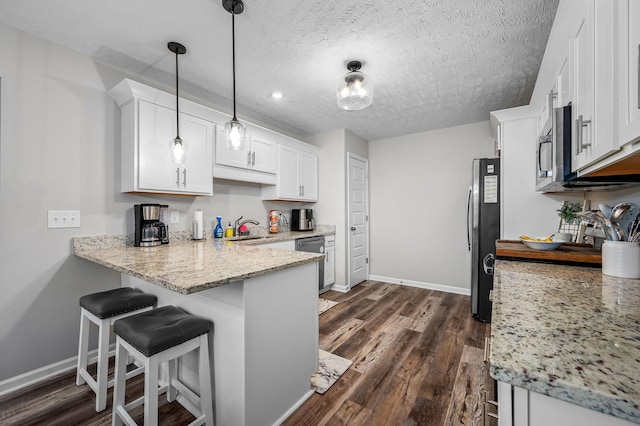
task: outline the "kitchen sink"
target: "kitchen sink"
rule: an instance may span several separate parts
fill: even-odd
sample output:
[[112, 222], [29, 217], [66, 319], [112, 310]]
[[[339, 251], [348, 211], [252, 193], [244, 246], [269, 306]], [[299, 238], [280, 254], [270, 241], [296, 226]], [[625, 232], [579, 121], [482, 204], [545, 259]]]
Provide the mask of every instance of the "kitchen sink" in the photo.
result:
[[225, 239], [228, 241], [242, 241], [260, 239], [265, 239], [269, 238], [268, 236], [248, 235], [244, 236], [228, 237]]

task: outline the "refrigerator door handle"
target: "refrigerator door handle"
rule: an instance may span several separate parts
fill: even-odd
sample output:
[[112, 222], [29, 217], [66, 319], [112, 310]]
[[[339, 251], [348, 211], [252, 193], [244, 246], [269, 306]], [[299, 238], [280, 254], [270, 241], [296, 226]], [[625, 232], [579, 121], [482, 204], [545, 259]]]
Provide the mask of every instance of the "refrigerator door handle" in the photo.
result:
[[[494, 273], [494, 265], [495, 259], [492, 253], [488, 253], [484, 258], [482, 263], [483, 265], [484, 272], [489, 275], [493, 275]], [[489, 265], [489, 262], [491, 262], [491, 265]]]
[[468, 251], [471, 251], [470, 227], [470, 207], [471, 201], [472, 187], [470, 186], [468, 190], [467, 211], [467, 233]]

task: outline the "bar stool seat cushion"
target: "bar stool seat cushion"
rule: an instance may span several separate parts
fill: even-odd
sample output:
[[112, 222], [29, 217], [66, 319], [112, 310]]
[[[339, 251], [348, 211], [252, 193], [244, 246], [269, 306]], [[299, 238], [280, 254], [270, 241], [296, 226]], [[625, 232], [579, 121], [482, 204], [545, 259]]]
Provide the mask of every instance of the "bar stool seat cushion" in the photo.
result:
[[103, 319], [112, 317], [155, 305], [157, 299], [155, 295], [148, 294], [136, 289], [127, 287], [124, 287], [83, 296], [79, 300], [80, 306], [90, 312], [98, 318]]
[[189, 314], [181, 309], [171, 305], [162, 307], [118, 320], [114, 324], [114, 333], [119, 336], [147, 357], [183, 343], [210, 331], [212, 323], [207, 319]]

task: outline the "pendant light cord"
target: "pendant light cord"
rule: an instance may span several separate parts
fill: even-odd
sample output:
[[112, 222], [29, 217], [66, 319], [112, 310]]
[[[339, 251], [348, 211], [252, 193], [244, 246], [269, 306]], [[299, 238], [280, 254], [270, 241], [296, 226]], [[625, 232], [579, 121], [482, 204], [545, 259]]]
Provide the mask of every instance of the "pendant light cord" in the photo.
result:
[[180, 129], [179, 122], [179, 92], [178, 63], [178, 52], [176, 49], [176, 107], [177, 129], [177, 135], [176, 139], [180, 139], [179, 132], [179, 127]]
[[231, 15], [232, 13], [232, 57], [233, 79], [233, 121], [237, 121], [236, 112], [236, 79], [235, 74], [236, 76], [235, 65], [235, 10], [232, 10]]

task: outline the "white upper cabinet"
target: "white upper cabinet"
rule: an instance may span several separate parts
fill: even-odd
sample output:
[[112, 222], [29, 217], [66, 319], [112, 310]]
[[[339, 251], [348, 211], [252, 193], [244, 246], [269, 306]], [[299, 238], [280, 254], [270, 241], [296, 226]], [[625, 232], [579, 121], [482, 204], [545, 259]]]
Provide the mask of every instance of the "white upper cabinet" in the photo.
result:
[[211, 159], [214, 133], [214, 127], [213, 123], [185, 114], [180, 114], [181, 137], [187, 144], [186, 162], [182, 164], [177, 164], [173, 162], [170, 149], [170, 142], [176, 137], [176, 111], [141, 100], [138, 104], [138, 180], [137, 191], [201, 194], [212, 195], [212, 171], [211, 162], [206, 160]]
[[309, 150], [302, 150], [294, 147], [280, 144], [278, 150], [278, 164], [277, 183], [275, 187], [263, 187], [262, 192], [262, 198], [266, 200], [280, 200], [303, 201], [314, 202], [318, 200], [318, 154]]
[[276, 173], [276, 159], [277, 143], [268, 140], [264, 138], [247, 133], [244, 150], [235, 151], [231, 150], [226, 147], [226, 138], [224, 128], [221, 124], [218, 128], [217, 140], [219, 141], [216, 145], [216, 164], [223, 165], [249, 170], [274, 174]]
[[575, 12], [579, 18], [571, 42], [573, 46], [573, 90], [572, 116], [573, 122], [572, 143], [572, 170], [578, 171], [600, 160], [618, 150], [619, 146], [614, 134], [613, 120], [614, 116], [614, 46], [615, 12], [609, 1], [603, 0], [590, 0], [580, 2], [580, 6]]
[[618, 92], [619, 142], [620, 146], [640, 140], [640, 104], [639, 91], [640, 71], [639, 67], [640, 57], [640, 2], [636, 0], [622, 0], [614, 2], [619, 9], [617, 14], [618, 32], [618, 58], [617, 62], [619, 87]]
[[[197, 195], [213, 195], [212, 159], [215, 136], [215, 123], [190, 113], [198, 113], [198, 108], [181, 108], [180, 119], [180, 136], [187, 144], [186, 162], [181, 164], [174, 163], [171, 154], [170, 143], [176, 136], [177, 128], [176, 123], [175, 96], [141, 84], [125, 79], [109, 92], [121, 108], [121, 192], [140, 192]], [[181, 105], [189, 102], [181, 100]]]

